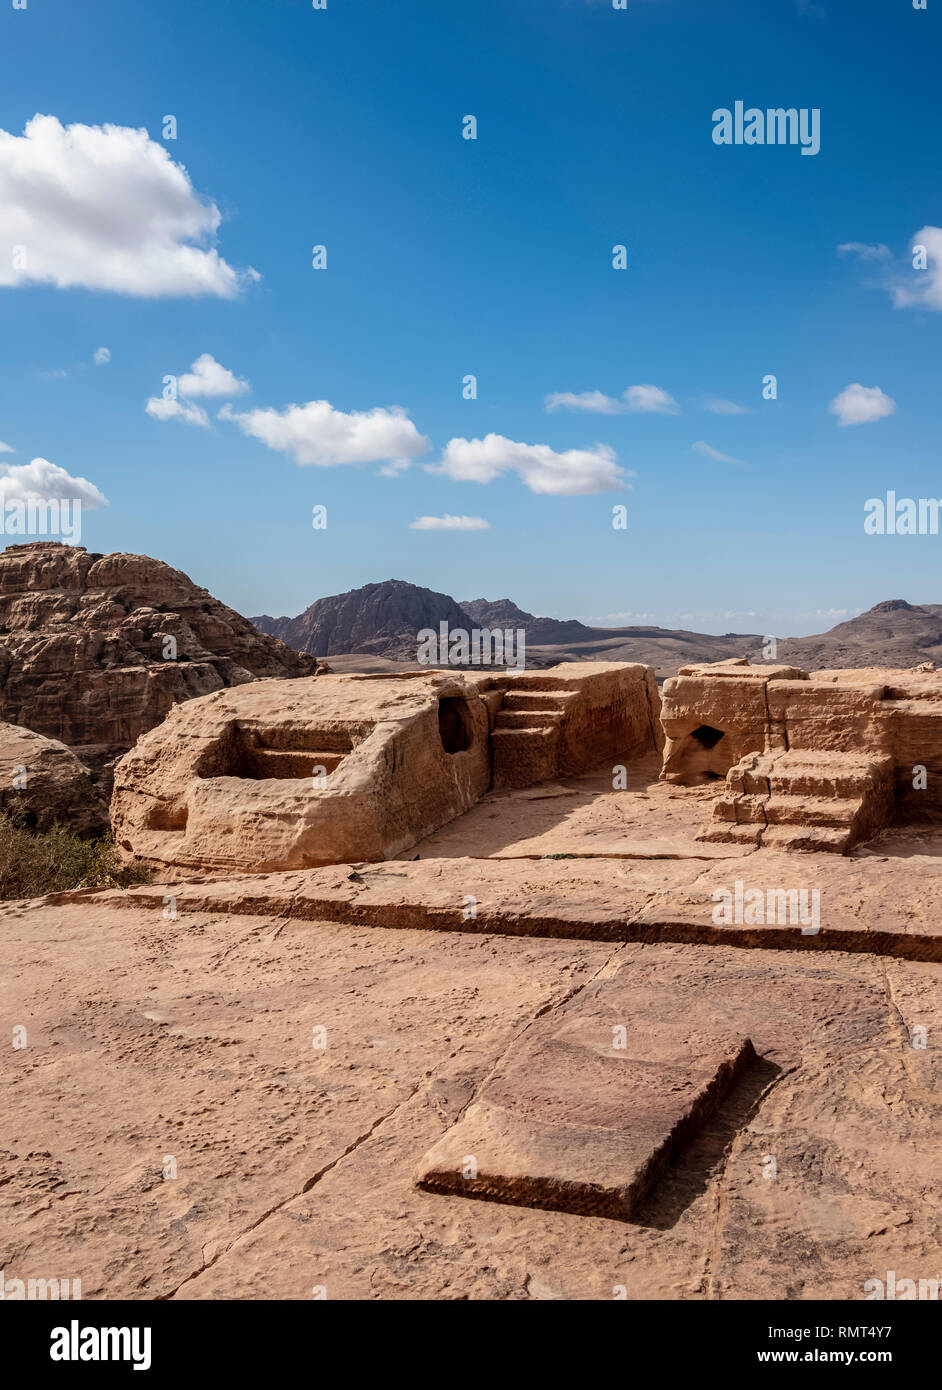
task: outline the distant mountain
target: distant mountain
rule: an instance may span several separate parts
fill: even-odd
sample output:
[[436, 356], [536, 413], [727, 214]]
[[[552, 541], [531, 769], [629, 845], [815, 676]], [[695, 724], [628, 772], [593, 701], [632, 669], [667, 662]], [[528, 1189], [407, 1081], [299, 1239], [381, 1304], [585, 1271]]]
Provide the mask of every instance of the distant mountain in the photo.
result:
[[589, 627], [579, 621], [535, 617], [508, 599], [476, 599], [457, 604], [451, 597], [399, 580], [389, 580], [318, 600], [296, 618], [262, 615], [251, 619], [262, 632], [280, 639], [296, 650], [314, 656], [347, 658], [337, 670], [382, 670], [388, 662], [416, 662], [418, 633], [423, 628], [437, 629], [445, 621], [450, 629], [507, 628], [526, 630], [527, 666], [539, 668], [565, 661], [605, 660], [654, 664], [658, 675], [671, 674], [684, 662], [715, 661], [747, 654], [759, 660], [762, 638], [756, 634], [718, 636], [645, 627], [610, 629]]
[[[719, 661], [742, 656], [761, 663], [764, 638], [758, 634], [709, 634], [647, 626], [597, 628], [572, 620], [535, 617], [508, 599], [472, 599], [456, 603], [451, 597], [393, 579], [318, 601], [297, 618], [253, 618], [260, 630], [280, 638], [297, 650], [320, 656], [345, 656], [343, 669], [383, 669], [388, 662], [415, 662], [417, 631], [446, 621], [450, 628], [523, 628], [526, 632], [527, 666], [539, 668], [567, 661], [639, 662], [653, 666], [659, 678], [675, 674], [681, 665]], [[942, 604], [912, 605], [903, 600], [890, 600], [817, 636], [780, 639], [776, 659], [811, 671], [840, 667], [859, 668], [880, 665], [908, 668], [929, 660], [942, 664]]]
[[251, 619], [261, 631], [278, 638], [296, 650], [315, 656], [360, 653], [413, 663], [416, 659], [418, 631], [429, 628], [438, 630], [440, 622], [446, 622], [450, 629], [470, 629], [476, 625], [451, 597], [399, 580], [388, 580], [315, 601], [296, 618], [261, 616]]
[[779, 644], [779, 659], [809, 670], [845, 667], [858, 668], [872, 666], [912, 667], [927, 661], [942, 662], [942, 605], [913, 605], [900, 598], [879, 603], [871, 609], [819, 635], [788, 639]]
[[577, 620], [561, 620], [537, 617], [521, 609], [509, 599], [488, 600], [483, 598], [460, 602], [460, 606], [480, 628], [525, 629], [527, 643], [534, 645], [555, 644], [589, 638], [593, 631]]

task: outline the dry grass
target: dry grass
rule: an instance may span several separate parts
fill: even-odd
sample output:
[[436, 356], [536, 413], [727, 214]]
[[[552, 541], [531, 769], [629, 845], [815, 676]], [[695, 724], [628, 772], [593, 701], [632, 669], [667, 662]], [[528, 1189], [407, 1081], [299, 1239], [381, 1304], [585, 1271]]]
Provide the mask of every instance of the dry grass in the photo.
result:
[[147, 881], [150, 873], [140, 865], [123, 863], [111, 839], [83, 840], [66, 827], [58, 824], [44, 832], [35, 832], [24, 825], [21, 817], [0, 813], [0, 899], [30, 898], [81, 887], [125, 887]]

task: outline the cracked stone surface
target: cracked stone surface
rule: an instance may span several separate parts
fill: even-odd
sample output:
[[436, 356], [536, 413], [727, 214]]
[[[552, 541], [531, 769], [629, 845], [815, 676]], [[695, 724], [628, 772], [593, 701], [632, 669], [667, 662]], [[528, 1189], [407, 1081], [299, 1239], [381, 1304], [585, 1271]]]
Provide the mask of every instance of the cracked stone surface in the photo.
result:
[[[936, 1137], [942, 1121], [937, 1078], [942, 996], [936, 964], [865, 953], [513, 937], [401, 927], [394, 931], [269, 914], [189, 910], [181, 884], [176, 921], [149, 906], [124, 906], [113, 895], [8, 906], [0, 917], [2, 1027], [26, 1026], [27, 1047], [7, 1050], [0, 1099], [5, 1120], [0, 1157], [0, 1262], [8, 1277], [80, 1277], [86, 1298], [309, 1298], [322, 1288], [329, 1298], [610, 1298], [622, 1288], [630, 1298], [862, 1297], [864, 1280], [885, 1273], [935, 1277], [942, 1204]], [[731, 1029], [751, 1036], [758, 1058], [652, 1187], [629, 1222], [425, 1193], [412, 1183], [418, 1161], [469, 1111], [487, 1081], [538, 1021], [604, 987], [624, 990], [624, 1007], [637, 1010], [664, 990], [710, 1001]]]
[[[322, 869], [120, 890], [95, 895], [97, 904], [163, 910], [164, 895], [172, 891], [187, 912], [243, 913], [391, 928], [425, 927], [447, 932], [492, 933], [619, 942], [634, 940], [783, 947], [791, 950], [872, 952], [942, 962], [942, 925], [936, 907], [942, 887], [942, 834], [925, 829], [882, 836], [850, 860], [823, 853], [791, 854], [770, 849], [749, 850], [723, 860], [598, 858], [444, 859], [329, 866]], [[790, 911], [784, 920], [718, 920], [716, 892], [734, 893], [737, 882], [749, 890], [818, 891], [821, 930], [812, 932]], [[59, 903], [87, 901], [88, 894], [59, 894]]]

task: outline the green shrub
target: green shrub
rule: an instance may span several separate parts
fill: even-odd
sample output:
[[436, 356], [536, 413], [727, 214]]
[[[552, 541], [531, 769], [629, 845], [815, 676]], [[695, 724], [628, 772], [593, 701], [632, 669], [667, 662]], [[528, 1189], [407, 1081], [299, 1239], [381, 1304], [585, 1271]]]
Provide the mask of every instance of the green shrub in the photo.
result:
[[15, 815], [0, 813], [0, 899], [28, 898], [83, 887], [126, 887], [148, 881], [150, 872], [138, 864], [123, 862], [111, 839], [83, 840], [65, 826], [57, 824], [45, 832], [33, 831], [24, 824], [22, 813]]

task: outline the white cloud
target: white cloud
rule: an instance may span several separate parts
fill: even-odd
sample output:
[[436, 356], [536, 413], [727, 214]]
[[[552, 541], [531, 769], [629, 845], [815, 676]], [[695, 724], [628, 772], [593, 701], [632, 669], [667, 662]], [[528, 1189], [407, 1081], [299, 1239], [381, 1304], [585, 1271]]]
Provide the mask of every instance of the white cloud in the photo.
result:
[[36, 114], [27, 124], [22, 137], [0, 130], [0, 246], [23, 249], [18, 257], [6, 250], [0, 261], [0, 285], [50, 284], [62, 288], [80, 287], [143, 297], [212, 295], [232, 299], [247, 282], [260, 278], [254, 270], [238, 272], [221, 257], [214, 247], [222, 217], [215, 202], [196, 193], [185, 168], [172, 160], [165, 146], [150, 139], [146, 130], [113, 125], [64, 127], [56, 117]]
[[632, 385], [624, 393], [623, 398], [626, 402], [628, 410], [634, 412], [669, 414], [679, 413], [680, 408], [674, 398], [667, 392], [653, 385]]
[[147, 414], [159, 421], [176, 420], [208, 428], [209, 420], [205, 411], [198, 405], [177, 399], [169, 399], [162, 397], [152, 397], [147, 400], [145, 408]]
[[106, 347], [100, 347], [93, 353], [93, 360], [96, 365], [104, 365], [110, 363], [111, 359], [111, 351]]
[[923, 245], [926, 249], [927, 268], [922, 270], [912, 270], [910, 280], [892, 286], [891, 290], [895, 307], [921, 307], [933, 310], [942, 310], [942, 228], [926, 225], [911, 239], [911, 246]]
[[14, 448], [3, 442], [0, 442], [0, 453], [9, 453], [16, 452]]
[[446, 514], [440, 517], [432, 516], [420, 516], [410, 524], [410, 529], [429, 531], [478, 531], [490, 529], [490, 523], [481, 517], [461, 516]]
[[522, 444], [492, 433], [481, 439], [452, 438], [444, 449], [440, 466], [429, 466], [429, 471], [446, 475], [456, 481], [489, 483], [505, 472], [515, 472], [533, 493], [555, 495], [587, 495], [623, 488], [628, 474], [618, 466], [616, 453], [608, 446], [598, 443], [590, 449], [574, 449], [559, 453], [546, 445]]
[[693, 450], [715, 461], [726, 463], [742, 463], [740, 459], [722, 453], [703, 441], [697, 441], [692, 444]]
[[210, 353], [202, 353], [191, 366], [190, 373], [182, 375], [178, 382], [178, 389], [181, 395], [187, 398], [232, 396], [245, 393], [251, 389], [248, 380], [238, 378], [230, 371], [217, 362]]
[[625, 412], [671, 414], [679, 413], [680, 408], [675, 399], [667, 392], [653, 385], [634, 385], [627, 388], [620, 400], [597, 390], [578, 393], [566, 392], [555, 392], [547, 396], [544, 403], [547, 411], [552, 412], [560, 409], [605, 414], [619, 414]]
[[78, 499], [87, 507], [93, 509], [101, 505], [108, 505], [106, 498], [96, 486], [83, 477], [73, 477], [64, 469], [42, 458], [36, 457], [27, 465], [0, 465], [0, 503], [4, 504], [10, 500], [48, 499]]
[[883, 244], [876, 245], [857, 242], [851, 242], [838, 245], [837, 251], [841, 254], [854, 254], [866, 261], [887, 260], [891, 255], [890, 248]]
[[878, 387], [867, 388], [858, 383], [850, 385], [833, 399], [829, 406], [829, 411], [837, 416], [839, 426], [843, 426], [876, 421], [895, 413], [896, 403]]
[[545, 409], [551, 412], [561, 409], [607, 414], [616, 414], [625, 409], [621, 402], [597, 390], [579, 393], [563, 392], [552, 393], [545, 398]]
[[174, 419], [207, 428], [210, 422], [205, 410], [193, 402], [194, 397], [214, 397], [238, 395], [250, 390], [249, 381], [239, 378], [215, 360], [211, 354], [205, 352], [192, 363], [190, 371], [177, 379], [177, 396], [171, 400], [163, 396], [148, 398], [144, 409], [153, 418], [164, 421]]
[[281, 411], [271, 408], [239, 413], [224, 405], [217, 418], [231, 420], [248, 436], [254, 437], [274, 450], [290, 454], [299, 465], [325, 466], [390, 461], [388, 472], [398, 471], [428, 451], [431, 442], [421, 434], [402, 408], [375, 408], [367, 411], [346, 413], [336, 409], [326, 400], [290, 405]]
[[702, 402], [703, 408], [715, 414], [726, 415], [738, 415], [749, 413], [747, 408], [733, 401], [722, 398], [705, 397]]

